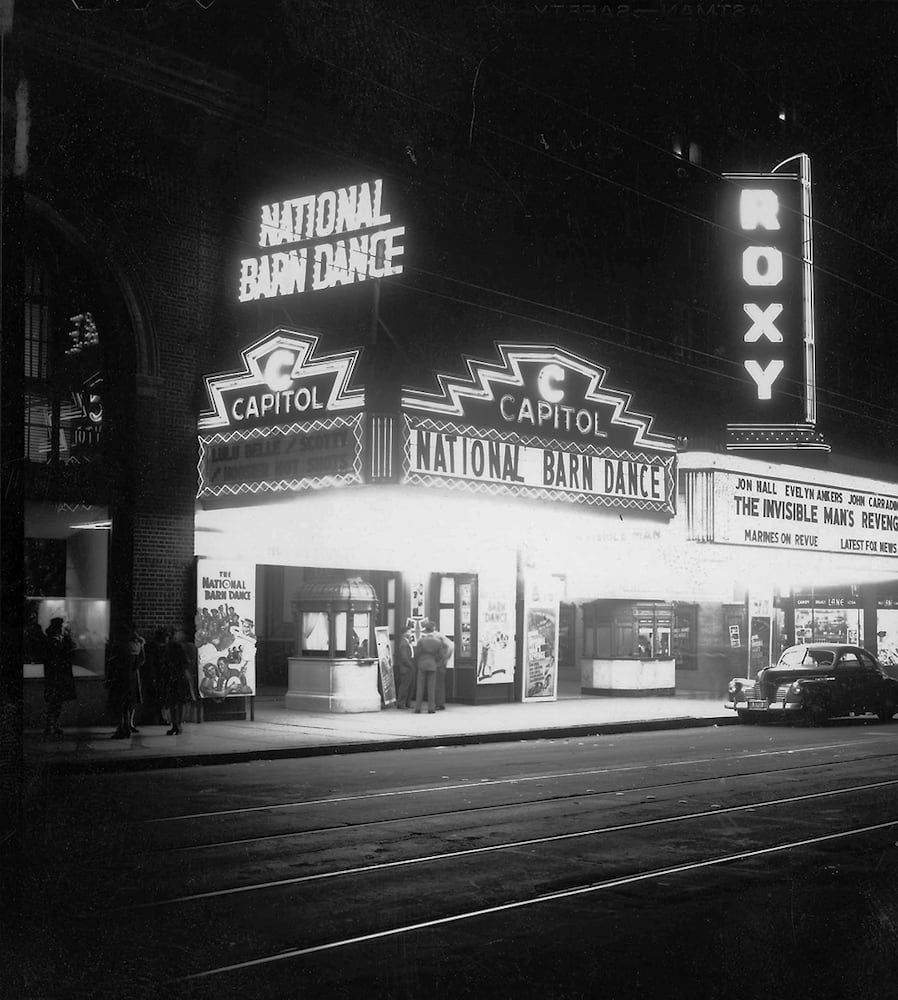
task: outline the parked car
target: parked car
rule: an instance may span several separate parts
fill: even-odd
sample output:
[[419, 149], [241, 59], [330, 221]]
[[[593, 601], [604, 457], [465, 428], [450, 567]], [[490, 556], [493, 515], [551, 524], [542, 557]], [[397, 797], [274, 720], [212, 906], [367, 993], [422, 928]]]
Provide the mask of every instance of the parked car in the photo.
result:
[[805, 643], [785, 649], [776, 664], [760, 670], [756, 679], [734, 678], [729, 682], [727, 708], [734, 709], [742, 722], [752, 722], [771, 718], [798, 717], [811, 724], [819, 724], [829, 717], [872, 714], [884, 721], [892, 720], [898, 710], [898, 680], [890, 677], [872, 654], [858, 646], [826, 643]]

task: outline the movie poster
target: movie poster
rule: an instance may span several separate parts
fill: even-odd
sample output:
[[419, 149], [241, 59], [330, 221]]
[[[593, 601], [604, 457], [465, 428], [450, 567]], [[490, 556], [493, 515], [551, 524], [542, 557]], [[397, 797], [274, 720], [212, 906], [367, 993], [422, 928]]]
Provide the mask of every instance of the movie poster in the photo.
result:
[[391, 643], [388, 626], [378, 626], [374, 629], [377, 650], [382, 702], [385, 708], [396, 703], [396, 692]]
[[526, 580], [524, 626], [524, 701], [541, 700], [556, 700], [558, 671], [557, 666], [559, 601], [558, 581], [553, 578], [541, 579], [535, 576]]
[[480, 591], [478, 632], [479, 644], [476, 679], [477, 684], [511, 683], [514, 678], [515, 652], [514, 631], [514, 592], [504, 596], [500, 590], [492, 592], [484, 585]]
[[[898, 606], [898, 602], [886, 601], [880, 601], [877, 611], [877, 655], [881, 663], [885, 666], [891, 668], [898, 668]], [[898, 671], [890, 669], [889, 674], [894, 677], [898, 677]]]
[[229, 697], [256, 695], [255, 564], [199, 558], [197, 562], [197, 590], [196, 641], [198, 656], [198, 689], [201, 698], [222, 699]]

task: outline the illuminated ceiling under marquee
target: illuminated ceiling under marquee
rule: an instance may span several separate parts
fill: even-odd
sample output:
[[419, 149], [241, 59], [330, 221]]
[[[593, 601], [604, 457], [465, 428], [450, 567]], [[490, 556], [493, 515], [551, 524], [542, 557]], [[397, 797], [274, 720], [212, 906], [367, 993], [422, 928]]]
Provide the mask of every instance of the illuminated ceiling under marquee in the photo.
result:
[[[524, 344], [496, 343], [500, 363], [491, 363], [466, 356], [464, 360], [470, 375], [466, 378], [438, 373], [439, 393], [403, 388], [402, 409], [464, 419], [465, 424], [508, 430], [516, 426], [518, 430], [565, 441], [590, 441], [597, 446], [646, 449], [675, 454], [676, 438], [651, 432], [653, 417], [630, 409], [631, 394], [605, 386], [606, 369], [553, 345], [539, 346]], [[550, 425], [508, 420], [507, 415], [518, 403], [502, 403], [510, 396], [523, 400], [529, 392], [535, 400], [540, 391], [537, 381], [542, 373], [557, 365], [549, 383], [555, 396], [563, 393], [566, 408], [595, 414], [598, 433], [584, 434], [575, 430], [567, 431], [552, 420]]]
[[[349, 388], [360, 353], [354, 350], [321, 356], [314, 356], [320, 338], [312, 333], [278, 328], [242, 352], [243, 370], [206, 376], [205, 381], [211, 407], [199, 415], [198, 427], [201, 431], [280, 425], [304, 419], [318, 419], [325, 413], [363, 410], [365, 405], [365, 390]], [[253, 399], [263, 408], [271, 398], [272, 411], [235, 419], [235, 401]], [[296, 407], [313, 397], [316, 405], [304, 413]], [[249, 407], [244, 403], [238, 412], [245, 413]]]

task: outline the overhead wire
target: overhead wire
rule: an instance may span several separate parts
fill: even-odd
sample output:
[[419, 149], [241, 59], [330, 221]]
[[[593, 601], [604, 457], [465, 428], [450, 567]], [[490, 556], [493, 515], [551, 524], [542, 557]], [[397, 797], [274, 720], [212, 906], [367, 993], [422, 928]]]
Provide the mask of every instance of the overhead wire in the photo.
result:
[[[578, 114], [592, 123], [597, 124], [667, 157], [673, 160], [681, 166], [687, 166], [695, 172], [704, 174], [713, 179], [730, 184], [735, 183], [732, 179], [699, 163], [686, 160], [675, 152], [615, 123], [611, 122], [550, 93], [500, 69], [490, 67], [490, 72], [522, 89]], [[898, 259], [878, 248], [834, 226], [829, 225], [815, 216], [814, 225], [834, 233], [882, 257], [890, 263], [898, 266]], [[457, 49], [421, 33], [395, 19], [393, 26], [420, 40], [446, 52], [469, 60], [473, 57]], [[788, 212], [800, 213], [789, 206], [781, 206]], [[484, 60], [478, 62], [478, 76]]]
[[[623, 183], [579, 164], [557, 156], [544, 149], [532, 145], [496, 130], [480, 125], [479, 127], [500, 139], [519, 146], [529, 152], [545, 157], [565, 167], [576, 170], [637, 197], [645, 199], [672, 211], [686, 216], [702, 224], [731, 233], [737, 232], [713, 220], [649, 194], [639, 189]], [[548, 311], [573, 317], [623, 332], [650, 341], [670, 346], [670, 342], [639, 331], [631, 330], [598, 318], [576, 313], [545, 303], [528, 300], [509, 292], [477, 285], [443, 274], [435, 274], [419, 268], [407, 268], [407, 270], [416, 270], [423, 274], [484, 291], [506, 298], [511, 298]], [[319, 51], [310, 55], [341, 73], [347, 73], [379, 88], [388, 91], [420, 105], [429, 110], [461, 121], [460, 117], [450, 110], [438, 106], [415, 95], [357, 72], [323, 57]], [[600, 124], [607, 126], [647, 146], [683, 162], [671, 152], [620, 127], [607, 122], [580, 109], [574, 108], [552, 95], [516, 81], [514, 77], [507, 77], [513, 81], [537, 94], [580, 113]], [[865, 294], [869, 294], [893, 305], [898, 305], [898, 303], [841, 275], [834, 273], [815, 265], [816, 270], [848, 285]], [[447, 295], [441, 297], [475, 307], [497, 311], [494, 307], [486, 306], [481, 303]], [[683, 348], [693, 354], [704, 356], [719, 363], [724, 360], [712, 354], [695, 350], [691, 348]], [[403, 25], [398, 26], [423, 40], [435, 45], [440, 44]], [[674, 363], [694, 368], [698, 371], [706, 372], [710, 369], [683, 360], [679, 360]], [[649, 353], [630, 345], [616, 344], [620, 349]], [[852, 398], [847, 394], [835, 393], [829, 390], [826, 395], [842, 398]], [[727, 180], [724, 176], [700, 167], [716, 179]], [[416, 288], [414, 290], [432, 295], [439, 294], [431, 290]], [[542, 320], [532, 320], [543, 325], [551, 325]], [[853, 238], [837, 230], [832, 230], [851, 239]], [[529, 319], [524, 316], [515, 316], [519, 319]], [[172, 97], [171, 92], [166, 92], [165, 96]], [[448, 50], [460, 54], [457, 50]], [[405, 287], [413, 287], [405, 283]], [[239, 214], [233, 217], [241, 218]], [[656, 357], [657, 352], [651, 352]], [[319, 145], [319, 152], [323, 151]], [[724, 376], [730, 378], [735, 376]]]

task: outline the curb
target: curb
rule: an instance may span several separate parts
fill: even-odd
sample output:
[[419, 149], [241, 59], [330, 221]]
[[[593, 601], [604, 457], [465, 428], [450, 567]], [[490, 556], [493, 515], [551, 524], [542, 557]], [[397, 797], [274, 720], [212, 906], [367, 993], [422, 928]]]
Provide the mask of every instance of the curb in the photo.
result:
[[426, 737], [418, 737], [308, 746], [263, 748], [256, 750], [157, 756], [157, 757], [99, 759], [95, 760], [50, 759], [43, 761], [32, 759], [31, 766], [46, 773], [58, 775], [116, 773], [234, 764], [260, 760], [280, 760], [412, 749], [422, 749], [507, 742], [514, 742], [698, 728], [715, 727], [738, 724], [736, 717], [704, 718], [683, 717], [679, 718], [630, 722], [585, 724], [574, 726]]

